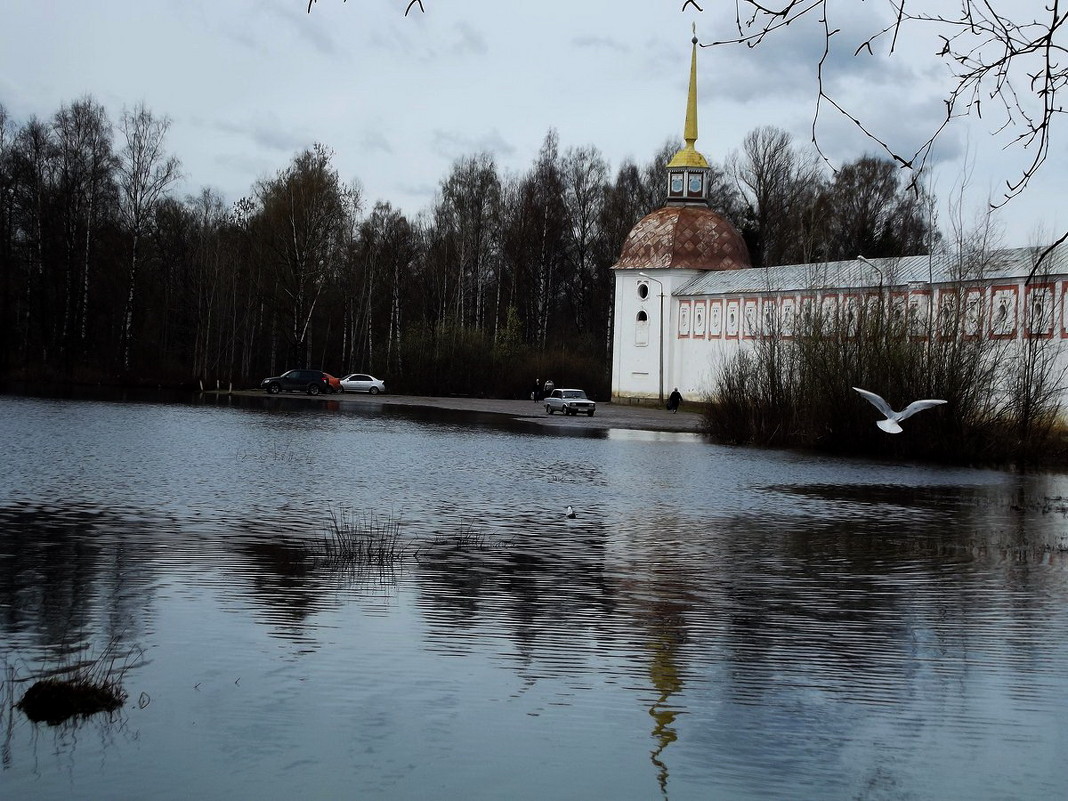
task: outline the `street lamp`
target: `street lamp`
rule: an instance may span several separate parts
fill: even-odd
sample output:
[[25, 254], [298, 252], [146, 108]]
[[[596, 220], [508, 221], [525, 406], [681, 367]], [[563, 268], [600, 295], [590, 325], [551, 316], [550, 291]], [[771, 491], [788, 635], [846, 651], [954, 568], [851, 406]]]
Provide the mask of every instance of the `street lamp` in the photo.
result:
[[879, 275], [879, 284], [881, 290], [884, 282], [884, 277], [882, 271], [871, 261], [862, 255], [857, 255], [857, 260], [867, 265]]
[[659, 280], [643, 272], [638, 272], [638, 275], [649, 280], [656, 282], [660, 288], [660, 328], [659, 351], [659, 402], [663, 405], [664, 397], [664, 290], [663, 283]]

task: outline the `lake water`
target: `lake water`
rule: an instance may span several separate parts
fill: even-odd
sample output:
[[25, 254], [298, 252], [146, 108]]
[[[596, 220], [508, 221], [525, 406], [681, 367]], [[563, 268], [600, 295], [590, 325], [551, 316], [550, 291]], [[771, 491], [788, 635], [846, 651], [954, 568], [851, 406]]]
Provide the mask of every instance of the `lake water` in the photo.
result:
[[[712, 446], [690, 435], [541, 429], [487, 417], [286, 399], [177, 403], [106, 402], [0, 396], [0, 669], [4, 670], [0, 732], [0, 797], [14, 799], [1047, 799], [1068, 797], [1068, 481], [1062, 476], [891, 464]], [[34, 679], [58, 667], [99, 656], [110, 642], [122, 655], [123, 710], [57, 726], [34, 724], [13, 706]], [[330, 561], [320, 554], [332, 513], [395, 529], [411, 550], [384, 567]]]

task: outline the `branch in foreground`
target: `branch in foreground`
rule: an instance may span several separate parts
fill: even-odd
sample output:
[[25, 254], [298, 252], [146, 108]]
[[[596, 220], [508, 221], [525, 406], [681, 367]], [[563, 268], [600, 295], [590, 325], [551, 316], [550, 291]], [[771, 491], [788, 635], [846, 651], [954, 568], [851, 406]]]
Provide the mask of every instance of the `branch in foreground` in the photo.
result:
[[[425, 9], [422, 0], [410, 0], [407, 5], [404, 15], [406, 18], [413, 7], [417, 6], [421, 12], [425, 13]], [[311, 14], [312, 7], [317, 0], [309, 0], [307, 12]], [[342, 2], [347, 2], [347, 0], [342, 0]]]
[[[1010, 132], [1011, 138], [1006, 146], [1032, 152], [1029, 161], [1012, 180], [1007, 180], [1002, 200], [993, 206], [1000, 206], [1022, 192], [1047, 159], [1050, 148], [1053, 123], [1066, 112], [1056, 95], [1068, 86], [1068, 68], [1059, 58], [1066, 50], [1059, 39], [1068, 24], [1068, 15], [1056, 1], [1047, 5], [1042, 18], [1014, 7], [995, 10], [989, 0], [960, 0], [958, 11], [909, 13], [903, 0], [889, 3], [894, 17], [885, 20], [881, 28], [863, 36], [863, 42], [852, 51], [855, 58], [865, 51], [873, 55], [876, 43], [887, 42], [887, 56], [894, 55], [908, 27], [932, 29], [941, 44], [935, 55], [949, 68], [951, 83], [944, 98], [945, 112], [932, 126], [933, 134], [911, 155], [897, 153], [862, 122], [861, 116], [850, 112], [826, 91], [825, 73], [833, 37], [841, 31], [830, 24], [829, 15], [834, 7], [849, 6], [832, 0], [785, 0], [776, 8], [767, 7], [761, 0], [735, 0], [735, 36], [701, 46], [743, 44], [753, 49], [807, 15], [818, 14], [825, 46], [818, 66], [820, 83], [813, 120], [813, 142], [822, 107], [830, 107], [847, 119], [898, 163], [917, 172], [921, 171], [934, 143], [955, 117], [983, 117], [982, 101], [998, 109], [1002, 118], [994, 133]], [[689, 0], [682, 8], [701, 8]]]

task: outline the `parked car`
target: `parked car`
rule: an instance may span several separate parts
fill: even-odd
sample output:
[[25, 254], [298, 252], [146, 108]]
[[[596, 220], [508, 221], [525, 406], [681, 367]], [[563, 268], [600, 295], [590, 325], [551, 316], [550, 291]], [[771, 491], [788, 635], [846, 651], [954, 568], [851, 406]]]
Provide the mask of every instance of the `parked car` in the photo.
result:
[[344, 377], [340, 380], [342, 390], [348, 392], [367, 392], [371, 394], [385, 393], [386, 389], [384, 381], [368, 374], [351, 374]]
[[279, 376], [264, 379], [261, 383], [261, 388], [272, 394], [277, 394], [283, 391], [292, 392], [305, 392], [312, 395], [332, 392], [328, 374], [318, 370], [297, 369], [286, 372]]
[[554, 389], [545, 399], [545, 410], [550, 415], [558, 411], [568, 415], [575, 415], [581, 412], [593, 417], [597, 404], [588, 398], [582, 389]]
[[339, 378], [335, 377], [328, 373], [324, 373], [330, 385], [330, 389], [331, 393], [340, 393], [344, 391], [341, 385]]

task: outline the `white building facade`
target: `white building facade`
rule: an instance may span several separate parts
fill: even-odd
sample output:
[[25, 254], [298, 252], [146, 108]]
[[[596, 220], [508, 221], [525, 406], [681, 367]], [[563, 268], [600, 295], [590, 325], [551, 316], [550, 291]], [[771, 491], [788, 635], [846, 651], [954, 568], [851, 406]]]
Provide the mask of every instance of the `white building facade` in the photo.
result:
[[[1068, 373], [1068, 248], [1061, 246], [1050, 251], [1035, 268], [1043, 248], [1022, 248], [987, 254], [982, 275], [961, 272], [959, 260], [950, 255], [844, 261], [832, 263], [697, 272], [676, 270], [616, 271], [616, 334], [613, 369], [613, 401], [623, 402], [660, 398], [659, 360], [662, 351], [664, 394], [677, 387], [687, 401], [703, 400], [714, 388], [717, 371], [742, 348], [750, 347], [764, 335], [792, 339], [798, 321], [817, 308], [824, 318], [848, 321], [857, 317], [863, 305], [881, 302], [907, 318], [915, 336], [950, 336], [981, 337], [1007, 344], [1006, 355], [1028, 342], [1039, 343], [1050, 353], [1050, 373], [1058, 380]], [[664, 315], [659, 315], [658, 281], [664, 284]], [[943, 333], [942, 319], [956, 319], [960, 325]]]
[[983, 254], [982, 263], [963, 263], [956, 254], [867, 260], [760, 268], [751, 268], [745, 242], [729, 221], [707, 207], [708, 162], [693, 148], [697, 137], [696, 96], [696, 42], [694, 38], [685, 131], [686, 144], [667, 165], [667, 204], [634, 225], [613, 268], [615, 293], [612, 386], [612, 402], [660, 402], [677, 388], [687, 401], [701, 401], [714, 391], [719, 370], [737, 353], [765, 336], [792, 337], [798, 317], [814, 308], [848, 321], [862, 306], [880, 298], [907, 316], [917, 336], [941, 335], [937, 326], [947, 311], [959, 309], [964, 328], [946, 336], [987, 337], [1008, 344], [1042, 341], [1054, 355], [1050, 371], [1060, 377], [1068, 367], [1061, 342], [1068, 342], [1068, 248], [1026, 248]]

